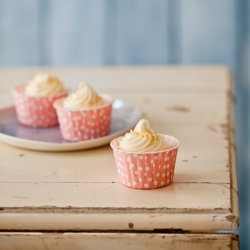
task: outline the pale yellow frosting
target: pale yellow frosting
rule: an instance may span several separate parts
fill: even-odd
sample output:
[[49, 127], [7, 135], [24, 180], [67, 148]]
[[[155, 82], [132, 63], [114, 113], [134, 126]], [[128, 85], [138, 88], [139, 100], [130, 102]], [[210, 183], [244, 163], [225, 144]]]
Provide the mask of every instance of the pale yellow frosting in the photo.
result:
[[153, 152], [165, 150], [168, 148], [166, 142], [165, 138], [162, 135], [158, 134], [151, 129], [149, 121], [145, 119], [141, 119], [133, 130], [132, 130], [123, 137], [122, 138], [119, 144], [119, 149], [130, 152]]
[[79, 89], [76, 92], [71, 94], [64, 100], [63, 104], [64, 108], [72, 110], [88, 109], [89, 108], [97, 107], [101, 106], [105, 104], [104, 100], [93, 90], [93, 88], [86, 83], [82, 83], [79, 85]]
[[66, 91], [62, 83], [57, 77], [48, 75], [48, 74], [42, 72], [40, 73], [39, 73], [26, 85], [25, 90], [25, 94], [29, 96], [48, 96], [61, 94], [66, 92]]

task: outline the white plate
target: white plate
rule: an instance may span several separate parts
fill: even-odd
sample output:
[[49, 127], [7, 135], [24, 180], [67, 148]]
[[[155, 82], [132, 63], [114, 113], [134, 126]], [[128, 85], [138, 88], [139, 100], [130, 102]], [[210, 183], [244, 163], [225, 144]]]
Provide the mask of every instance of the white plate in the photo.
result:
[[141, 111], [135, 106], [119, 99], [116, 99], [113, 104], [111, 127], [110, 135], [99, 138], [78, 142], [67, 142], [62, 138], [59, 127], [43, 128], [32, 128], [21, 125], [17, 119], [14, 106], [9, 108], [1, 109], [0, 112], [0, 140], [10, 145], [22, 148], [43, 151], [70, 151], [91, 148], [101, 146], [110, 143], [115, 138], [124, 134], [132, 128], [134, 127], [141, 117]]

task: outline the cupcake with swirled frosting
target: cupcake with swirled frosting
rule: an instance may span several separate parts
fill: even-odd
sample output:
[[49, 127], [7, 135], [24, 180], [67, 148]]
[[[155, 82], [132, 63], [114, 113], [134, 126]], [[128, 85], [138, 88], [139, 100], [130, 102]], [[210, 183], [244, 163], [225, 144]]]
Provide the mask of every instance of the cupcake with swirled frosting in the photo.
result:
[[43, 72], [39, 72], [25, 87], [25, 94], [28, 96], [41, 97], [48, 96], [52, 96], [64, 94], [66, 91], [60, 79], [54, 76], [51, 76]]
[[141, 119], [133, 130], [121, 137], [115, 139], [111, 142], [111, 146], [113, 149], [118, 175], [122, 184], [128, 187], [138, 189], [153, 189], [163, 187], [169, 185], [173, 179], [176, 159], [179, 145], [179, 141], [175, 138], [169, 135], [159, 134], [152, 129], [148, 120], [144, 119]]
[[122, 137], [120, 142], [118, 148], [125, 151], [134, 152], [153, 152], [167, 150], [168, 146], [165, 139], [163, 135], [158, 134], [154, 131], [151, 129], [149, 121], [145, 120], [146, 119], [141, 119], [133, 130], [132, 130], [123, 137]]
[[54, 76], [49, 75], [43, 72], [39, 72], [32, 80], [25, 84], [19, 85], [13, 88], [12, 92], [14, 97], [15, 104], [18, 120], [23, 124], [28, 126], [37, 127], [47, 127], [51, 126], [58, 125], [58, 120], [56, 112], [53, 105], [54, 101], [60, 98], [67, 96], [67, 90], [64, 86], [60, 79]]
[[54, 103], [54, 107], [56, 108], [62, 135], [65, 140], [72, 141], [80, 141], [94, 139], [105, 136], [109, 135], [111, 121], [112, 103], [113, 99], [109, 96], [104, 94], [99, 94], [88, 84], [83, 82], [79, 84], [79, 89], [67, 97], [57, 101]]
[[65, 109], [71, 110], [75, 110], [88, 109], [103, 106], [105, 103], [105, 99], [103, 98], [95, 92], [93, 88], [88, 84], [83, 82], [84, 83], [80, 83], [79, 88], [76, 92], [71, 94], [63, 101], [63, 105]]

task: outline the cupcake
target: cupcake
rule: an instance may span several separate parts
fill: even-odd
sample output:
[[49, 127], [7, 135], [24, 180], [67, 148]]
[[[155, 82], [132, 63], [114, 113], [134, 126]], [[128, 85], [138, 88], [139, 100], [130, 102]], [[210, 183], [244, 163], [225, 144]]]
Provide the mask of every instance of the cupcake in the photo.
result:
[[12, 91], [14, 99], [17, 116], [18, 119], [21, 124], [34, 127], [46, 127], [58, 125], [58, 119], [56, 114], [56, 110], [54, 109], [53, 102], [59, 98], [67, 96], [67, 91], [64, 87], [62, 83], [58, 78], [54, 76], [50, 76], [45, 73], [38, 73], [31, 81], [26, 84], [15, 86]]
[[110, 96], [102, 94], [97, 94], [91, 86], [86, 83], [81, 83], [78, 90], [67, 97], [56, 101], [54, 104], [58, 115], [61, 132], [64, 139], [70, 141], [80, 141], [93, 139], [105, 136], [109, 134], [110, 130], [111, 121], [112, 103], [112, 99]]
[[138, 189], [153, 189], [163, 187], [169, 185], [173, 179], [176, 159], [179, 145], [179, 141], [175, 138], [170, 136], [156, 133], [151, 129], [150, 124], [147, 120], [141, 119], [133, 130], [132, 130], [124, 136], [114, 139], [110, 144], [113, 150], [119, 178], [122, 184], [128, 187]]

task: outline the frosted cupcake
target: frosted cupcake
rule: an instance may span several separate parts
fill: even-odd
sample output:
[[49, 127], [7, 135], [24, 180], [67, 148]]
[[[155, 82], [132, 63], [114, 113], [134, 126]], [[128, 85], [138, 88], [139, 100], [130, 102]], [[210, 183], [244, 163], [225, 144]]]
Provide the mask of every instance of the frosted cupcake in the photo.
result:
[[70, 94], [67, 98], [65, 98], [58, 100], [54, 103], [54, 107], [56, 108], [60, 126], [61, 132], [64, 139], [70, 141], [80, 141], [93, 139], [105, 136], [109, 134], [110, 130], [111, 119], [112, 105], [112, 99], [109, 95], [97, 94], [91, 86], [85, 83], [81, 83], [78, 90], [74, 93]]
[[111, 146], [113, 149], [116, 165], [120, 181], [124, 185], [131, 188], [142, 189], [153, 189], [163, 187], [169, 185], [173, 179], [176, 159], [179, 145], [179, 141], [175, 138], [167, 135], [159, 134], [153, 131], [148, 121], [144, 119], [141, 119], [133, 130], [132, 130], [123, 137], [116, 138], [111, 142]]
[[57, 77], [49, 75], [45, 73], [38, 73], [31, 81], [26, 84], [15, 86], [12, 91], [14, 98], [17, 116], [19, 122], [25, 125], [35, 127], [47, 127], [51, 126], [58, 125], [58, 119], [55, 110], [53, 106], [53, 102], [59, 98], [67, 96], [67, 91], [64, 87], [62, 83]]

